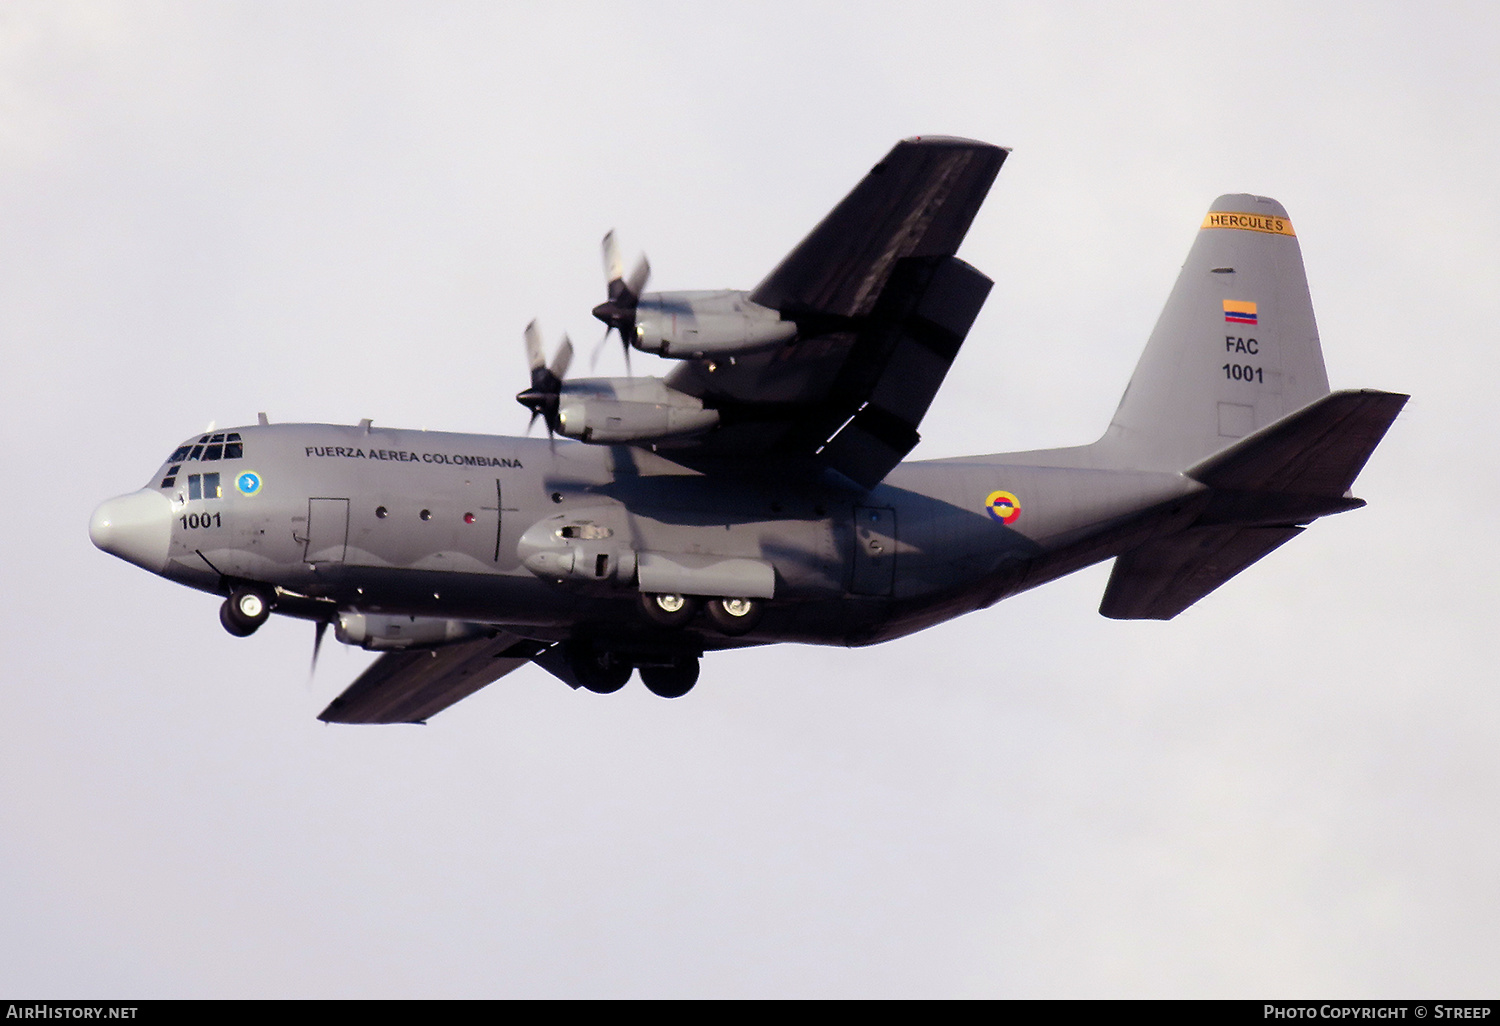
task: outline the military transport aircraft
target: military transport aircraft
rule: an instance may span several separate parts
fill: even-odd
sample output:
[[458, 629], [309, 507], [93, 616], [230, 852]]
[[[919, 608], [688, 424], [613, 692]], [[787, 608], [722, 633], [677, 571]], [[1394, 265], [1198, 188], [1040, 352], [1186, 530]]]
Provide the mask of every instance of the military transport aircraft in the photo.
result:
[[420, 722], [531, 661], [574, 687], [609, 694], [636, 672], [654, 694], [677, 698], [694, 686], [704, 652], [780, 642], [863, 646], [907, 635], [1109, 558], [1116, 560], [1099, 610], [1105, 617], [1170, 619], [1324, 515], [1362, 507], [1349, 488], [1408, 397], [1380, 391], [1330, 392], [1296, 234], [1283, 206], [1262, 196], [1225, 195], [1213, 203], [1110, 425], [1097, 443], [1071, 448], [904, 463], [927, 411], [993, 283], [954, 255], [1009, 151], [963, 138], [919, 137], [902, 142], [752, 291], [645, 292], [647, 264], [625, 275], [612, 234], [604, 239], [608, 299], [593, 311], [627, 347], [678, 362], [666, 377], [567, 379], [573, 348], [565, 339], [549, 364], [534, 324], [525, 334], [532, 380], [516, 398], [547, 426], [547, 439], [462, 435], [358, 425], [259, 424], [195, 435], [174, 448], [144, 489], [103, 502], [89, 526], [97, 547], [183, 585], [226, 596], [219, 617], [231, 635], [249, 636], [274, 612], [316, 622], [315, 647], [331, 623], [339, 641], [383, 654], [320, 715], [325, 722]]

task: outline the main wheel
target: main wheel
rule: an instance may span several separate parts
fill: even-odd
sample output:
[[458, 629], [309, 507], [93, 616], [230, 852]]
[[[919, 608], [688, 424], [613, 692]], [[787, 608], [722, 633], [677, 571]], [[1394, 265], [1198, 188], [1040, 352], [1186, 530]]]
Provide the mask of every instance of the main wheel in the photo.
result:
[[700, 667], [699, 660], [693, 657], [686, 657], [681, 660], [668, 666], [641, 666], [639, 672], [643, 683], [653, 694], [668, 699], [681, 697], [693, 688], [699, 676]]
[[587, 644], [570, 644], [568, 652], [569, 665], [580, 685], [591, 692], [599, 694], [609, 694], [619, 691], [629, 680], [632, 670], [631, 664], [621, 660], [612, 653]]
[[714, 598], [707, 602], [706, 611], [709, 618], [721, 633], [731, 636], [743, 635], [754, 629], [760, 620], [764, 610], [764, 602], [748, 598]]
[[668, 593], [642, 593], [640, 599], [642, 609], [647, 618], [657, 625], [664, 627], [675, 628], [683, 626], [693, 619], [700, 607], [700, 601], [697, 597]]
[[239, 637], [245, 637], [255, 632], [269, 617], [271, 609], [270, 602], [266, 594], [257, 588], [242, 587], [235, 589], [221, 606], [220, 615], [221, 623], [230, 634]]

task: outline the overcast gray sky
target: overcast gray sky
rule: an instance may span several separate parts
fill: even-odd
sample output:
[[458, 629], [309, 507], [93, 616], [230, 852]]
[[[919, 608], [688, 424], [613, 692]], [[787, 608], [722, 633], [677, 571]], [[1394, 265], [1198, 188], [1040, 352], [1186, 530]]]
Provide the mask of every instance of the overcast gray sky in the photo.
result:
[[[1500, 808], [1496, 381], [1500, 14], [1488, 3], [879, 4], [81, 3], [0, 1], [0, 463], [0, 640], [0, 993], [21, 996], [1494, 996], [1500, 986]], [[141, 486], [171, 446], [209, 421], [322, 420], [503, 433], [523, 431], [521, 328], [533, 317], [591, 347], [603, 231], [650, 255], [658, 288], [750, 287], [902, 136], [959, 134], [1015, 147], [960, 254], [997, 283], [927, 421], [917, 458], [1089, 442], [1103, 430], [1208, 204], [1220, 193], [1252, 190], [1284, 202], [1300, 234], [1332, 384], [1414, 394], [1355, 489], [1370, 507], [1325, 521], [1172, 623], [1109, 622], [1096, 614], [1107, 565], [902, 641], [862, 651], [789, 647], [710, 657], [693, 695], [665, 703], [635, 685], [612, 697], [573, 693], [538, 669], [520, 672], [419, 728], [328, 728], [314, 716], [371, 658], [333, 645], [308, 683], [311, 626], [278, 620], [247, 641], [219, 628], [215, 602], [93, 550], [85, 526], [97, 501]]]

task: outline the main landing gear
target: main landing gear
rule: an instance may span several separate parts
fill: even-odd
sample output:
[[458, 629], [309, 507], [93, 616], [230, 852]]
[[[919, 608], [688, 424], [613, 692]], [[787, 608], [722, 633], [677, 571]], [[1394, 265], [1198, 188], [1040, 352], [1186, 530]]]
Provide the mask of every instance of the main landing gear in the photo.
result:
[[269, 617], [271, 610], [271, 600], [267, 593], [257, 588], [249, 587], [240, 587], [233, 590], [220, 609], [220, 620], [227, 632], [236, 637], [246, 637], [254, 633]]
[[688, 693], [697, 682], [700, 670], [699, 659], [688, 655], [665, 665], [644, 665], [639, 668], [639, 674], [644, 685], [654, 694], [663, 698], [678, 698]]
[[599, 694], [611, 694], [620, 690], [629, 680], [633, 666], [614, 653], [584, 642], [569, 643], [567, 652], [569, 667], [578, 683], [587, 690]]
[[758, 599], [735, 597], [721, 597], [709, 598], [669, 593], [641, 593], [639, 605], [646, 618], [658, 627], [679, 628], [690, 622], [701, 609], [720, 633], [729, 636], [740, 636], [754, 629], [764, 612], [765, 603]]
[[635, 660], [583, 640], [574, 640], [565, 644], [568, 666], [576, 682], [586, 690], [599, 694], [612, 694], [624, 687], [634, 670], [638, 669], [642, 682], [652, 693], [664, 698], [678, 698], [688, 694], [699, 678], [700, 664], [697, 656], [688, 654], [639, 656]]

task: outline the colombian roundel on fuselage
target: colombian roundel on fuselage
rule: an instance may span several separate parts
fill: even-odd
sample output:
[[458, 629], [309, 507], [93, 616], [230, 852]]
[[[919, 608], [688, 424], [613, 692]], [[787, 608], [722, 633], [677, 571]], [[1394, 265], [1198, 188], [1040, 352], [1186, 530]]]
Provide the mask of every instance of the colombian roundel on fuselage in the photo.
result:
[[1007, 491], [998, 490], [989, 494], [985, 501], [986, 510], [993, 519], [1006, 524], [1011, 524], [1019, 517], [1021, 510], [1019, 500], [1014, 494]]

